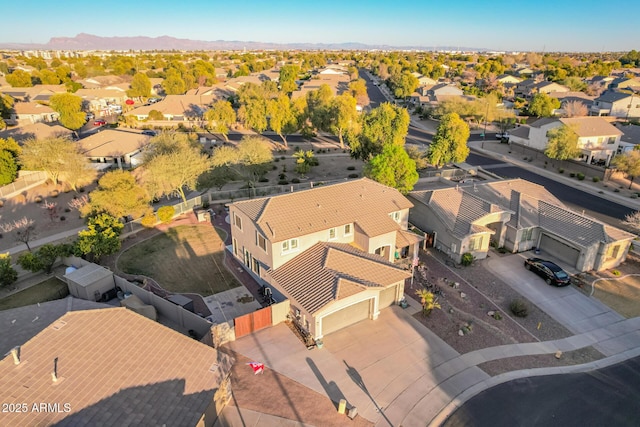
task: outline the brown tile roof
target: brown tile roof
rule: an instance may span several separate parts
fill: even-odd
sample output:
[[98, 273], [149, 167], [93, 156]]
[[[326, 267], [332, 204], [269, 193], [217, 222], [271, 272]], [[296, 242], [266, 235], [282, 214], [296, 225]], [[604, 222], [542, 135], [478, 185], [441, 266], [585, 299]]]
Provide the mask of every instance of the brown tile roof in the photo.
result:
[[0, 138], [14, 138], [16, 141], [21, 142], [30, 139], [42, 139], [61, 135], [69, 137], [73, 133], [70, 130], [59, 125], [39, 122], [37, 123], [29, 124], [5, 129], [4, 131], [0, 132]]
[[351, 223], [359, 224], [370, 233], [392, 231], [399, 227], [393, 220], [393, 230], [387, 214], [412, 207], [412, 203], [398, 191], [366, 178], [360, 179], [267, 198], [236, 202], [232, 205], [247, 215], [258, 227], [263, 235], [272, 243]]
[[167, 95], [163, 100], [150, 105], [137, 108], [127, 113], [127, 115], [147, 115], [151, 110], [155, 110], [167, 115], [171, 115], [198, 116], [202, 114], [215, 99], [213, 95]]
[[[229, 370], [232, 361], [228, 356], [124, 308], [110, 308], [67, 313], [26, 343], [20, 349], [21, 364], [15, 366], [11, 354], [0, 361], [0, 401], [26, 403], [31, 410], [33, 403], [69, 403], [68, 412], [35, 412], [30, 410], [28, 415], [17, 413], [2, 414], [4, 425], [156, 425], [196, 425], [211, 401], [218, 386]], [[58, 382], [52, 382], [53, 360], [57, 360]]]
[[606, 120], [600, 117], [577, 117], [573, 118], [561, 118], [560, 121], [564, 124], [571, 127], [577, 133], [579, 137], [615, 136], [622, 135], [622, 132]]
[[268, 271], [278, 285], [294, 300], [310, 313], [314, 314], [334, 301], [357, 293], [371, 287], [384, 288], [411, 276], [408, 272], [396, 266], [380, 256], [364, 252], [350, 245], [345, 244], [320, 242], [275, 270]]
[[16, 102], [13, 107], [16, 114], [35, 114], [33, 115], [42, 114], [50, 114], [55, 112], [53, 109], [46, 105], [40, 104], [36, 102]]
[[132, 132], [107, 129], [94, 134], [79, 141], [81, 152], [88, 157], [117, 157], [136, 152], [148, 143], [150, 136]]
[[409, 231], [399, 230], [396, 233], [396, 245], [395, 243], [396, 248], [403, 248], [425, 240], [425, 237], [414, 233]]

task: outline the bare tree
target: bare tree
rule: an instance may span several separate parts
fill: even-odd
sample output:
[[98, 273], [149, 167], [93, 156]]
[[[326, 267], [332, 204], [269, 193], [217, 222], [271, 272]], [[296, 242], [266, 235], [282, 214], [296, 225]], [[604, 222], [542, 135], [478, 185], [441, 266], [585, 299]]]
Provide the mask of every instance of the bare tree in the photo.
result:
[[25, 217], [24, 217], [19, 220], [14, 221], [13, 226], [14, 226], [15, 234], [16, 241], [23, 243], [27, 246], [27, 248], [31, 253], [31, 248], [29, 242], [33, 240], [37, 237], [37, 233], [35, 224], [33, 220]]
[[564, 106], [564, 110], [567, 117], [583, 117], [588, 115], [588, 111], [586, 105], [582, 102], [578, 100], [573, 100], [565, 102]]
[[624, 219], [623, 223], [632, 227], [636, 229], [640, 229], [640, 211], [634, 211], [634, 212], [625, 216], [625, 221]]

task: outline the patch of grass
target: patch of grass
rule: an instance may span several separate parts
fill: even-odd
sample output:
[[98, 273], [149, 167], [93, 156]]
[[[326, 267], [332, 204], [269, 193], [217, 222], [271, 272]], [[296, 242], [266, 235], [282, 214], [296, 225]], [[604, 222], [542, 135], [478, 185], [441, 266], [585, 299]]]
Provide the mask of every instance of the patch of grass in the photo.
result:
[[603, 303], [611, 308], [626, 318], [631, 318], [640, 316], [640, 277], [631, 276], [623, 279], [618, 279], [602, 280], [596, 283], [595, 288], [594, 296]]
[[240, 286], [231, 273], [226, 268], [224, 264], [224, 245], [217, 231], [209, 226], [196, 226], [184, 225], [169, 229], [167, 232], [140, 243], [130, 248], [121, 255], [118, 262], [118, 269], [130, 274], [141, 274], [154, 278], [164, 289], [174, 292], [188, 292], [208, 296]]
[[0, 310], [6, 310], [30, 305], [64, 298], [69, 295], [67, 284], [55, 277], [51, 277], [43, 282], [13, 294], [0, 300]]

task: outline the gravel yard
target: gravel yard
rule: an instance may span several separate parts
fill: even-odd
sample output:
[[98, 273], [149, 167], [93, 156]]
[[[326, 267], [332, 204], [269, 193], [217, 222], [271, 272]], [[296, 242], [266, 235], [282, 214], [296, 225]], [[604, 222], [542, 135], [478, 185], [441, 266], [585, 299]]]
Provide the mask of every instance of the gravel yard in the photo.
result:
[[[572, 335], [567, 329], [534, 305], [527, 301], [528, 315], [523, 318], [514, 317], [509, 308], [509, 304], [515, 299], [526, 300], [508, 285], [486, 270], [480, 261], [468, 267], [455, 267], [447, 265], [446, 256], [432, 249], [420, 255], [421, 265], [416, 272], [412, 290], [409, 286], [406, 293], [418, 301], [414, 292], [426, 283], [441, 293], [439, 297], [441, 309], [435, 309], [428, 317], [419, 312], [415, 317], [459, 352], [463, 353], [494, 346], [509, 344], [554, 340], [568, 337]], [[592, 347], [565, 354], [559, 362], [553, 355], [523, 356], [482, 364], [492, 376], [507, 371], [538, 367], [549, 367], [561, 364], [575, 364], [586, 363], [604, 357]], [[501, 256], [497, 252], [491, 251], [490, 256]]]

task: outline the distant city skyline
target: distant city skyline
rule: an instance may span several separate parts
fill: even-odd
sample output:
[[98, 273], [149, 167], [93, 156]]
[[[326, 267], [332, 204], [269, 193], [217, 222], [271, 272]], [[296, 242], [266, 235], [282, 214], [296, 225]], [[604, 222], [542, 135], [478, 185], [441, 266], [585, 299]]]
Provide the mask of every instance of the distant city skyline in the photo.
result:
[[23, 2], [8, 2], [3, 5], [3, 24], [0, 28], [0, 43], [24, 43], [45, 44], [53, 37], [72, 37], [82, 32], [105, 37], [166, 36], [195, 40], [213, 41], [217, 40], [278, 43], [359, 43], [373, 45], [438, 47], [481, 48], [498, 51], [556, 51], [587, 52], [640, 50], [640, 44], [634, 34], [636, 13], [624, 13], [612, 4], [586, 0], [578, 3], [566, 0], [519, 3], [503, 0], [484, 2], [465, 0], [435, 3], [413, 0], [394, 2], [375, 0], [304, 2], [293, 3], [285, 0], [259, 1], [240, 0], [218, 4], [203, 0], [194, 0], [183, 3], [115, 0], [107, 3], [88, 3], [75, 0], [67, 0], [63, 4], [41, 0]]

